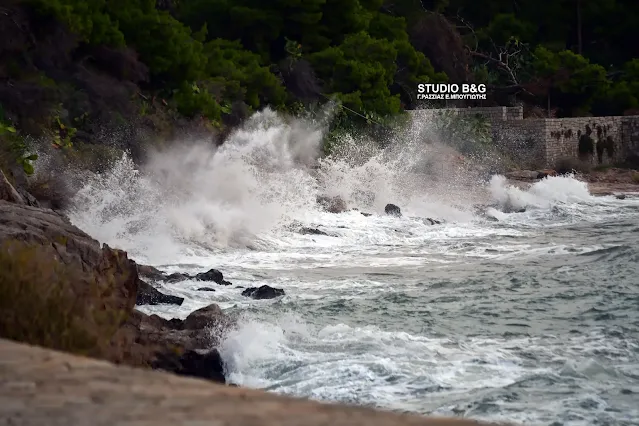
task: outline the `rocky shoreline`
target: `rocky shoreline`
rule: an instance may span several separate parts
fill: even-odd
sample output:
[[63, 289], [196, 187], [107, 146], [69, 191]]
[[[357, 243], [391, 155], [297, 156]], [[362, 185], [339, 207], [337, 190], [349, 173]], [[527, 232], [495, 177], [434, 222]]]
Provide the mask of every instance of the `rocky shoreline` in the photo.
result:
[[[234, 320], [213, 303], [191, 313], [186, 319], [166, 319], [156, 315], [148, 315], [135, 308], [142, 305], [170, 304], [182, 305], [184, 298], [162, 293], [156, 287], [163, 282], [173, 283], [189, 280], [202, 281], [201, 291], [215, 291], [215, 286], [232, 286], [220, 270], [211, 269], [191, 275], [183, 273], [168, 274], [151, 266], [136, 264], [125, 252], [100, 243], [76, 227], [62, 213], [39, 206], [38, 201], [25, 191], [16, 190], [0, 170], [0, 268], [4, 268], [3, 284], [0, 295], [6, 303], [0, 305], [0, 318], [11, 319], [0, 325], [0, 337], [102, 359], [118, 364], [156, 369], [226, 383], [223, 361], [216, 349], [225, 332], [233, 328]], [[258, 288], [241, 288], [241, 295], [253, 299], [271, 299], [285, 295], [285, 290], [264, 285]], [[347, 210], [346, 203], [338, 197], [317, 200], [328, 212], [338, 213]], [[319, 229], [300, 227], [296, 232], [309, 235], [328, 235]], [[401, 208], [389, 203], [384, 211], [389, 215], [402, 216]], [[31, 318], [38, 315], [33, 309], [45, 311], [49, 317], [32, 325]], [[426, 219], [432, 225], [442, 223], [435, 219]]]
[[230, 426], [322, 426], [327, 425], [340, 426], [479, 426], [484, 423], [463, 419], [442, 419], [394, 413], [340, 404], [327, 404], [281, 396], [262, 391], [218, 385], [207, 381], [147, 370], [114, 365], [110, 363], [30, 346], [0, 339], [0, 423], [18, 426], [121, 426], [225, 425]]
[[[595, 196], [609, 196], [613, 195], [626, 196], [639, 196], [639, 171], [629, 169], [611, 168], [605, 168], [607, 169], [595, 170], [585, 173], [574, 173], [575, 178], [583, 182], [587, 183], [589, 192]], [[506, 173], [505, 176], [510, 184], [519, 188], [525, 190], [534, 184], [549, 176], [556, 176], [561, 174], [553, 170], [523, 170]]]
[[[66, 217], [52, 210], [39, 207], [16, 190], [0, 172], [0, 320], [0, 337], [102, 359], [119, 364], [163, 370], [179, 374], [204, 378], [222, 383], [226, 383], [221, 359], [215, 348], [222, 331], [232, 325], [232, 320], [216, 305], [209, 305], [192, 313], [184, 320], [167, 320], [156, 315], [147, 315], [134, 308], [143, 304], [168, 303], [182, 304], [183, 298], [162, 294], [141, 277], [152, 271], [158, 275], [154, 278], [185, 279], [193, 278], [186, 276], [176, 277], [166, 276], [152, 268], [138, 265], [127, 257], [126, 252], [102, 245], [72, 224]], [[227, 284], [219, 271], [211, 270], [195, 278]]]
[[[437, 419], [388, 413], [343, 405], [330, 405], [282, 397], [259, 391], [237, 389], [226, 381], [223, 361], [216, 348], [226, 332], [234, 326], [235, 318], [224, 313], [219, 306], [212, 304], [192, 312], [184, 319], [167, 319], [139, 312], [135, 306], [163, 303], [182, 304], [183, 298], [164, 294], [155, 288], [155, 283], [197, 280], [209, 285], [231, 285], [218, 270], [212, 269], [195, 274], [168, 274], [150, 266], [136, 264], [125, 252], [100, 243], [76, 227], [61, 213], [39, 206], [37, 200], [14, 188], [0, 170], [0, 332], [0, 377], [0, 420], [22, 425], [51, 424], [140, 424], [150, 420], [155, 425], [202, 422], [233, 425], [306, 424], [427, 425], [480, 425], [475, 421], [456, 419]], [[284, 290], [264, 287], [242, 289], [242, 296], [260, 299], [283, 296]], [[400, 208], [389, 204], [387, 214], [401, 215]], [[202, 287], [203, 291], [214, 291], [215, 287]]]

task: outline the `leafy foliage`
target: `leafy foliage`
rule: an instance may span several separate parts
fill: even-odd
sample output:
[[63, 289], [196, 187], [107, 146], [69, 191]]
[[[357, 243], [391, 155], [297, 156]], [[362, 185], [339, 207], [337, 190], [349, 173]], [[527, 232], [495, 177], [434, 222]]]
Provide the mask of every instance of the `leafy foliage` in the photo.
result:
[[546, 106], [547, 100], [566, 115], [593, 112], [601, 114], [621, 114], [625, 109], [637, 108], [639, 99], [636, 74], [639, 44], [632, 42], [639, 19], [639, 2], [628, 0], [581, 0], [574, 2], [554, 2], [490, 0], [306, 0], [276, 0], [269, 2], [254, 0], [171, 0], [171, 12], [158, 8], [155, 0], [22, 0], [40, 14], [55, 17], [90, 45], [127, 46], [134, 48], [151, 71], [151, 88], [170, 92], [177, 110], [188, 116], [202, 115], [215, 122], [224, 120], [233, 102], [244, 102], [252, 111], [266, 106], [294, 108], [297, 101], [287, 90], [279, 69], [283, 62], [304, 59], [310, 62], [326, 98], [339, 100], [360, 114], [393, 115], [414, 104], [415, 85], [419, 82], [443, 82], [448, 78], [433, 68], [426, 48], [419, 52], [413, 46], [414, 25], [430, 13], [441, 13], [455, 23], [474, 59], [468, 70], [475, 80], [497, 86], [537, 86], [538, 101]]
[[30, 151], [24, 139], [19, 133], [17, 129], [4, 116], [4, 111], [0, 105], [0, 144], [3, 149], [0, 153], [1, 160], [7, 160], [11, 162], [15, 162], [20, 166], [27, 175], [32, 175], [34, 171], [33, 161], [37, 160], [38, 155]]

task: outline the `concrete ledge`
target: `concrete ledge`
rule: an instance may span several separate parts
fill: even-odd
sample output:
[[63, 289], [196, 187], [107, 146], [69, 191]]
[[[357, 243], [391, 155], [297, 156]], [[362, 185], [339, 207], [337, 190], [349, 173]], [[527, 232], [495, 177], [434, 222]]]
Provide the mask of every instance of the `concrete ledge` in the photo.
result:
[[130, 368], [35, 347], [0, 339], [0, 424], [19, 426], [112, 426], [123, 425], [174, 426], [178, 425], [201, 426], [260, 426], [264, 425], [293, 426], [468, 426], [482, 424], [474, 421], [455, 419], [439, 419], [397, 414], [362, 408], [320, 403], [284, 397], [260, 391], [223, 386], [201, 380], [181, 377], [161, 372]]

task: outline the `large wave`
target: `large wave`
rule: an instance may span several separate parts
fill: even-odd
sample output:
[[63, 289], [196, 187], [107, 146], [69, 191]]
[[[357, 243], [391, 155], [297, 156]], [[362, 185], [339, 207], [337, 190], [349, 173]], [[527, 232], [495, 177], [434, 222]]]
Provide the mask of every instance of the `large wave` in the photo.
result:
[[249, 247], [259, 243], [259, 236], [278, 230], [294, 221], [302, 221], [318, 211], [317, 195], [341, 196], [349, 207], [381, 213], [387, 203], [399, 204], [406, 213], [418, 216], [432, 216], [468, 220], [470, 203], [479, 201], [476, 189], [480, 187], [481, 164], [462, 159], [456, 151], [439, 142], [432, 122], [416, 122], [395, 134], [391, 143], [383, 148], [375, 141], [352, 135], [345, 137], [334, 154], [321, 159], [321, 145], [327, 129], [323, 122], [287, 117], [268, 109], [254, 115], [241, 127], [232, 133], [219, 149], [209, 143], [193, 141], [172, 144], [168, 149], [152, 153], [146, 163], [139, 167], [126, 154], [105, 173], [88, 176], [72, 201], [68, 214], [74, 223], [98, 239], [137, 253], [162, 252], [169, 257], [172, 251], [196, 247], [212, 250], [224, 248]]

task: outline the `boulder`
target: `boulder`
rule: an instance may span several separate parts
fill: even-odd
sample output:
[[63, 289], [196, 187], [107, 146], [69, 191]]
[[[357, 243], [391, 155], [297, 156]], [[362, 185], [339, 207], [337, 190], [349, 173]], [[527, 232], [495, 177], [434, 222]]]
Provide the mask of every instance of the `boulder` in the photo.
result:
[[210, 287], [201, 287], [196, 290], [198, 291], [215, 292], [216, 290], [214, 288]]
[[162, 353], [153, 361], [152, 366], [155, 369], [172, 372], [181, 375], [206, 379], [220, 383], [226, 383], [224, 372], [224, 365], [220, 355], [216, 349], [210, 350], [191, 350], [187, 351], [182, 354], [174, 352], [172, 353]]
[[299, 230], [299, 234], [306, 235], [315, 235], [328, 236], [330, 235], [325, 232], [315, 228], [310, 228], [304, 227]]
[[144, 265], [137, 264], [137, 269], [139, 275], [148, 279], [155, 281], [165, 280], [167, 276], [165, 273], [156, 268], [152, 266]]
[[322, 196], [317, 197], [317, 202], [322, 208], [324, 210], [331, 213], [342, 213], [348, 210], [346, 202], [341, 197], [337, 196], [334, 197]]
[[401, 217], [402, 215], [401, 210], [397, 205], [391, 204], [387, 204], [385, 207], [385, 213], [388, 215], [397, 217]]
[[164, 294], [151, 285], [139, 279], [138, 284], [138, 289], [136, 301], [136, 305], [147, 305], [168, 304], [181, 305], [185, 298]]
[[138, 270], [140, 274], [150, 279], [157, 281], [166, 281], [164, 282], [172, 283], [189, 280], [196, 280], [201, 281], [214, 282], [218, 284], [227, 286], [233, 284], [230, 282], [225, 280], [222, 272], [216, 269], [211, 269], [205, 272], [199, 273], [192, 275], [185, 273], [177, 273], [167, 274], [154, 267], [143, 265], [139, 265]]
[[221, 284], [225, 281], [222, 272], [215, 269], [211, 269], [205, 272], [196, 274], [195, 279], [202, 281], [209, 281]]
[[248, 297], [259, 300], [266, 299], [272, 299], [281, 296], [285, 295], [284, 289], [273, 288], [267, 285], [264, 285], [258, 288], [254, 287], [245, 289], [241, 294], [246, 297]]

